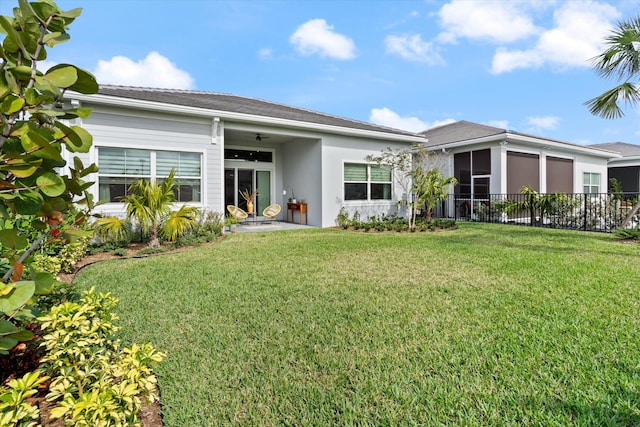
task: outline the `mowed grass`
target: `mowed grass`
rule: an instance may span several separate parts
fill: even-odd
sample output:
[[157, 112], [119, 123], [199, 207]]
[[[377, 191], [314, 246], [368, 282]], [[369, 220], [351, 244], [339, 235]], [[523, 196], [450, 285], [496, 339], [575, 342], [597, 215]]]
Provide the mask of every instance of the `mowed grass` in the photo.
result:
[[459, 230], [431, 233], [358, 233], [334, 229], [230, 235], [220, 243], [177, 254], [102, 263], [84, 270], [75, 281], [80, 288], [112, 292], [121, 299], [118, 309], [123, 343], [150, 341], [169, 356], [158, 368], [165, 426], [259, 425], [435, 425], [640, 425], [640, 247], [621, 243], [611, 235], [484, 224], [461, 224]]

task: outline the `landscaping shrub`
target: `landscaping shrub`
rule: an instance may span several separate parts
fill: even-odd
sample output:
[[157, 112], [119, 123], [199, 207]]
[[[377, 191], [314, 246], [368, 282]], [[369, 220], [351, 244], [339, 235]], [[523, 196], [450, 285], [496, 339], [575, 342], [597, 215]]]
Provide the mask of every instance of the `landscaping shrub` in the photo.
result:
[[153, 401], [157, 399], [157, 380], [151, 369], [165, 357], [162, 353], [157, 352], [150, 343], [120, 350], [120, 343], [112, 337], [119, 328], [114, 324], [119, 318], [110, 311], [118, 301], [108, 293], [97, 293], [92, 289], [84, 292], [78, 303], [66, 302], [52, 308], [48, 315], [41, 317], [43, 336], [42, 347], [47, 351], [42, 360], [44, 372], [51, 378], [47, 400], [57, 405], [51, 410], [51, 419], [64, 419], [66, 424], [87, 426], [100, 425], [135, 425], [138, 421], [138, 413], [145, 400]]
[[615, 236], [621, 239], [626, 240], [639, 240], [640, 238], [640, 229], [619, 229], [615, 231]]

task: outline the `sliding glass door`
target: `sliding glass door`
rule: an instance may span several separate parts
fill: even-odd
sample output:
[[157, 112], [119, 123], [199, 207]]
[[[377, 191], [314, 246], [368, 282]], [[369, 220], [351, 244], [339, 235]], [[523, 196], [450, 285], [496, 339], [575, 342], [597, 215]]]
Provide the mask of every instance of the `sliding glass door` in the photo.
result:
[[251, 192], [257, 189], [258, 193], [255, 203], [255, 209], [259, 216], [265, 208], [271, 203], [271, 171], [241, 168], [225, 168], [225, 205], [234, 205], [239, 207], [244, 210], [247, 210], [247, 202], [239, 193], [246, 190]]

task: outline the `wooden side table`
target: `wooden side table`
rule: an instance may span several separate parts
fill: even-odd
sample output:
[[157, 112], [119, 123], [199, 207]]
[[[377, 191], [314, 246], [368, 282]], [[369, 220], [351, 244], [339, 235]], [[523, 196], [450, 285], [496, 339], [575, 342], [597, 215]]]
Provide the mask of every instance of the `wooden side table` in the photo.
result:
[[294, 212], [298, 210], [299, 214], [300, 224], [302, 224], [302, 215], [304, 212], [305, 218], [305, 225], [309, 224], [308, 223], [308, 219], [307, 204], [305, 203], [287, 203], [287, 220], [289, 223], [289, 212], [291, 212], [291, 223], [294, 219]]

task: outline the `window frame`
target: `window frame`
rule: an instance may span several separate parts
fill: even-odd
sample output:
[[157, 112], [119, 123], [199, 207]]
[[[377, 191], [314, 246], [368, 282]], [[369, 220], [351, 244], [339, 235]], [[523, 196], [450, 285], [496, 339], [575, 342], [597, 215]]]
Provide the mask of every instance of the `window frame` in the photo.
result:
[[[192, 181], [196, 180], [199, 182], [198, 201], [180, 201], [180, 188], [176, 188], [177, 191], [175, 203], [187, 203], [193, 205], [205, 205], [204, 187], [205, 177], [205, 152], [201, 150], [192, 150], [154, 149], [145, 148], [137, 146], [127, 147], [116, 145], [101, 145], [96, 147], [95, 159], [99, 169], [97, 173], [96, 185], [97, 195], [100, 200], [100, 183], [102, 178], [122, 178], [126, 179], [125, 196], [127, 193], [128, 189], [131, 184], [139, 179], [144, 179], [153, 182], [166, 178], [169, 175], [160, 174], [158, 170], [157, 153], [181, 153], [199, 155], [199, 175], [178, 175], [176, 170], [175, 180], [180, 184], [180, 179]], [[142, 174], [130, 175], [126, 174], [102, 173], [100, 170], [100, 151], [105, 149], [128, 150], [137, 150], [149, 153], [150, 162], [148, 175]], [[110, 200], [106, 204], [124, 204], [119, 200]]]
[[[357, 203], [368, 202], [389, 202], [393, 201], [393, 174], [390, 167], [373, 163], [355, 162], [344, 161], [343, 166], [342, 180], [343, 198], [343, 202], [353, 202]], [[345, 176], [348, 165], [362, 166], [366, 167], [366, 180], [347, 180]], [[356, 184], [365, 186], [365, 198], [347, 198], [348, 194], [347, 189], [347, 184]], [[378, 185], [389, 186], [389, 198], [373, 198], [373, 187]], [[372, 168], [383, 168], [388, 170], [389, 176], [389, 181], [374, 180], [372, 172]]]
[[[601, 173], [595, 172], [583, 172], [583, 190], [584, 194], [597, 194], [601, 193], [600, 188], [602, 180], [601, 179]], [[598, 183], [593, 185], [593, 180], [594, 176], [598, 178]], [[591, 191], [595, 188], [598, 191]]]

